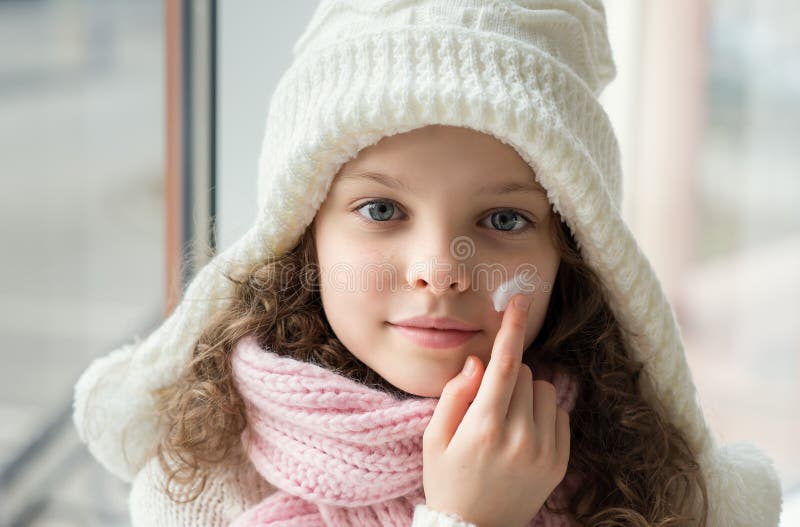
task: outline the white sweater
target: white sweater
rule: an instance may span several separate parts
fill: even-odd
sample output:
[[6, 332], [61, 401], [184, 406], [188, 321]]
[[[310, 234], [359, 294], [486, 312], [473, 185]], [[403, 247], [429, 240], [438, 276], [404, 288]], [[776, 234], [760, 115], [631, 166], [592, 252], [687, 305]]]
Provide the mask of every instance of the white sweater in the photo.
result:
[[[239, 515], [277, 489], [268, 483], [249, 465], [247, 470], [216, 469], [210, 473], [203, 491], [195, 500], [187, 503], [175, 503], [161, 490], [166, 476], [154, 456], [139, 472], [134, 479], [129, 499], [132, 527], [226, 527]], [[471, 523], [459, 521], [456, 516], [432, 510], [425, 505], [418, 505], [415, 509], [411, 527], [478, 527]]]

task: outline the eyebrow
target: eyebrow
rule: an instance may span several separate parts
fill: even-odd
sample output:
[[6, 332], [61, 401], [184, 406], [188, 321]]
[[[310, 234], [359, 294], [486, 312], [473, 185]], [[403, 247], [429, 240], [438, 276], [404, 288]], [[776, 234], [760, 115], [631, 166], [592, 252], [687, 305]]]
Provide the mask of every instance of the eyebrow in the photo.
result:
[[[538, 182], [533, 181], [524, 183], [515, 182], [503, 183], [492, 183], [485, 185], [477, 190], [478, 193], [488, 193], [496, 195], [503, 195], [520, 192], [527, 193], [536, 193], [546, 196], [546, 191]], [[385, 174], [369, 171], [371, 172], [361, 172], [345, 173], [340, 175], [338, 179], [355, 181], [367, 179], [399, 191], [405, 191], [413, 194], [413, 190], [406, 182]]]

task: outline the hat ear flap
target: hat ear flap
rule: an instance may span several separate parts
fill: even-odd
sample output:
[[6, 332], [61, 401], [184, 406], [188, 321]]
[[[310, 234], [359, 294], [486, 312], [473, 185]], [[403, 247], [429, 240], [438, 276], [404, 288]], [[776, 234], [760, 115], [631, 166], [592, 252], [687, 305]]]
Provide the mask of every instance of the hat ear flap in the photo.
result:
[[764, 452], [748, 441], [737, 441], [714, 449], [706, 455], [703, 464], [707, 469], [707, 477], [709, 509], [708, 526], [752, 527], [775, 527], [779, 525], [782, 500], [781, 484], [772, 461]]

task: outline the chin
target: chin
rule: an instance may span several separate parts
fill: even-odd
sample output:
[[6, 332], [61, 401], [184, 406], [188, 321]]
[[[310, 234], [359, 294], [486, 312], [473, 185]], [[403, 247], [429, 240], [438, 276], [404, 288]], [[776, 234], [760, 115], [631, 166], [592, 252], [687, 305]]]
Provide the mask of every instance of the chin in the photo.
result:
[[428, 390], [404, 390], [404, 393], [408, 394], [409, 398], [414, 397], [418, 398], [422, 398], [439, 397], [440, 393], [438, 395]]
[[440, 383], [430, 383], [432, 382], [414, 383], [408, 384], [402, 383], [398, 386], [392, 383], [399, 390], [410, 397], [429, 398], [439, 398], [447, 381], [444, 380]]

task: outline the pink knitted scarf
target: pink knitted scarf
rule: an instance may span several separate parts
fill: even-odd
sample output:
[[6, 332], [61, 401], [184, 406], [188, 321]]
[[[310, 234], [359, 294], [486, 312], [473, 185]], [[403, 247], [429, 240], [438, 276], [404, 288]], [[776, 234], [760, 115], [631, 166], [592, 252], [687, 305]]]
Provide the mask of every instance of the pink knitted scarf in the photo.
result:
[[[250, 336], [239, 341], [232, 355], [234, 382], [245, 401], [249, 428], [242, 436], [251, 461], [260, 474], [278, 490], [246, 511], [233, 522], [232, 527], [277, 526], [411, 526], [415, 505], [425, 502], [422, 482], [422, 435], [438, 402], [436, 398], [398, 400], [389, 394], [366, 386], [317, 365], [278, 355], [260, 347], [254, 337]], [[571, 412], [577, 393], [577, 383], [566, 375], [545, 373], [538, 367], [534, 377], [550, 380], [556, 386], [558, 404]], [[529, 526], [569, 526], [565, 516], [550, 514], [543, 505]], [[550, 495], [552, 505], [563, 506], [577, 482], [569, 474]]]

